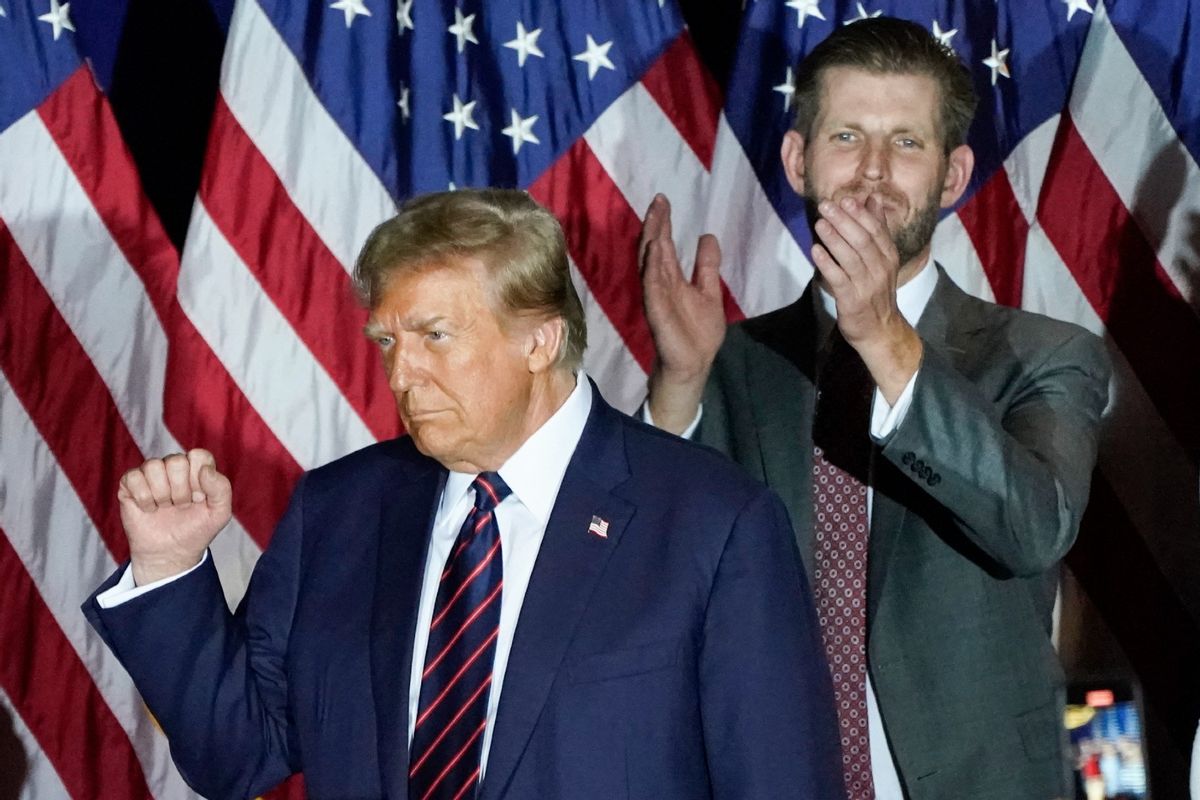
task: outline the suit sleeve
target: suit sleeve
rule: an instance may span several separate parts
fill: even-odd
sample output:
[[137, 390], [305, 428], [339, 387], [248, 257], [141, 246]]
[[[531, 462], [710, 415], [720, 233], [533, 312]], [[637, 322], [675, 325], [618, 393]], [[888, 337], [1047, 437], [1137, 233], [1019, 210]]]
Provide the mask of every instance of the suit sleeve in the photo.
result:
[[1099, 420], [1106, 403], [1110, 367], [1100, 339], [1080, 329], [1053, 348], [1042, 351], [1042, 359], [1011, 378], [1016, 386], [1002, 405], [995, 402], [952, 366], [946, 355], [927, 345], [907, 415], [882, 447], [882, 455], [945, 510], [968, 538], [1013, 575], [1030, 576], [1044, 572], [1061, 559], [1074, 541], [1088, 497], [1091, 475], [1096, 458]]
[[[286, 653], [299, 582], [302, 535], [303, 478], [268, 547], [256, 566], [247, 594], [236, 614], [229, 613], [211, 557], [190, 575], [110, 609], [101, 609], [93, 595], [82, 607], [90, 622], [127, 670], [153, 715], [168, 736], [174, 760], [188, 784], [208, 798], [252, 798], [273, 787], [300, 767], [288, 730]], [[106, 590], [120, 576], [120, 570], [95, 593]]]
[[739, 513], [723, 551], [708, 602], [700, 658], [701, 716], [714, 800], [796, 797], [830, 800], [843, 797], [838, 736], [831, 685], [811, 597], [798, 560], [784, 507], [773, 493], [762, 492]]

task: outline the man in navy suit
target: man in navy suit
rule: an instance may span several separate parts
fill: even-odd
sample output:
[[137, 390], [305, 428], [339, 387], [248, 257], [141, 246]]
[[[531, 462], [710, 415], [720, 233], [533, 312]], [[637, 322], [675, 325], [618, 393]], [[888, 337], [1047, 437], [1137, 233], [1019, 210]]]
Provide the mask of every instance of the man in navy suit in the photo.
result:
[[610, 408], [578, 368], [587, 339], [582, 310], [571, 283], [562, 235], [554, 218], [519, 191], [483, 190], [436, 194], [413, 200], [371, 235], [356, 266], [356, 281], [371, 311], [367, 333], [378, 345], [408, 436], [366, 448], [304, 475], [236, 614], [229, 614], [206, 547], [231, 516], [231, 486], [203, 449], [150, 460], [123, 476], [118, 496], [133, 558], [83, 606], [90, 620], [128, 669], [169, 738], [176, 761], [189, 784], [210, 797], [250, 797], [301, 771], [312, 798], [547, 798], [839, 798], [842, 794], [831, 688], [809, 594], [779, 498], [715, 453], [640, 424]]

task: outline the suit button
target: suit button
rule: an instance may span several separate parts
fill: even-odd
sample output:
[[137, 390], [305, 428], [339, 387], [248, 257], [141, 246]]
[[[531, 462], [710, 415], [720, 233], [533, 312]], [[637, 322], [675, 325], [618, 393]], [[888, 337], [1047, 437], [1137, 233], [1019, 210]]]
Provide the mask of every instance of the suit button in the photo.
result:
[[919, 475], [921, 474], [921, 470], [925, 467], [923, 460], [917, 459], [910, 467], [913, 472]]
[[920, 472], [920, 477], [923, 479], [929, 479], [933, 473], [932, 468], [925, 464], [922, 468]]
[[916, 455], [911, 451], [910, 451], [903, 454], [901, 461], [902, 464], [906, 466], [910, 465], [913, 461]]
[[939, 473], [934, 473], [928, 480], [928, 485], [932, 487], [938, 485], [941, 481], [941, 477]]

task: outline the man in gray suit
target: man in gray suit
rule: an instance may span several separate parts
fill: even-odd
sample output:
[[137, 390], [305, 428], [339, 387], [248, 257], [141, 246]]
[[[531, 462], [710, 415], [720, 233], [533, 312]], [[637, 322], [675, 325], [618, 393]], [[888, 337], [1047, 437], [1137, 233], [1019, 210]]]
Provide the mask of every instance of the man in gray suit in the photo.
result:
[[1110, 368], [1100, 339], [1075, 326], [972, 298], [954, 285], [929, 253], [938, 213], [961, 199], [975, 162], [965, 137], [976, 103], [969, 76], [955, 56], [918, 25], [881, 17], [839, 28], [799, 65], [796, 81], [797, 119], [781, 145], [784, 170], [794, 190], [806, 198], [817, 242], [811, 252], [818, 275], [797, 303], [725, 329], [718, 277], [719, 250], [712, 236], [701, 239], [692, 281], [685, 280], [676, 256], [666, 198], [657, 197], [647, 213], [641, 246], [646, 308], [658, 354], [645, 413], [652, 423], [720, 448], [783, 496], [817, 595], [825, 645], [838, 698], [844, 778], [849, 798], [1049, 800], [1066, 794], [1061, 725], [1062, 673], [1050, 640], [1056, 566], [1075, 538], [1087, 497]]

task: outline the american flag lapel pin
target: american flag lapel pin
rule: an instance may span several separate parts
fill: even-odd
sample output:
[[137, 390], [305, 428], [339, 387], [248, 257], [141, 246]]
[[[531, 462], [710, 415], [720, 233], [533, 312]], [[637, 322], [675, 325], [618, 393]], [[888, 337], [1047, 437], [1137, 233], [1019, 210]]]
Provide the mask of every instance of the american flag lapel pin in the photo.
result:
[[607, 539], [608, 535], [609, 522], [597, 516], [593, 515], [587, 531], [601, 538]]

